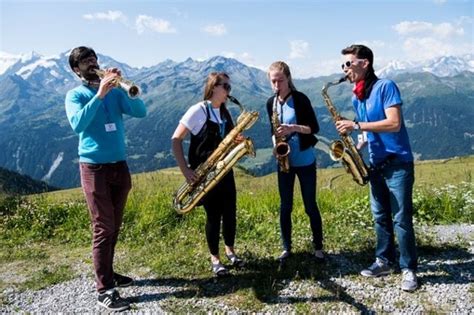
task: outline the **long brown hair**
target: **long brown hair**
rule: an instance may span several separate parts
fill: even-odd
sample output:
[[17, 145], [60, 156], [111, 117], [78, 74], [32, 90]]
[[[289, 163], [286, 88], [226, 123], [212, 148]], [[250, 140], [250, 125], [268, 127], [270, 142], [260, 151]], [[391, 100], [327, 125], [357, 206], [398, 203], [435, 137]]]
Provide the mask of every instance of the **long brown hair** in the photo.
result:
[[276, 61], [271, 64], [268, 70], [267, 75], [269, 76], [270, 71], [276, 71], [281, 72], [287, 77], [290, 90], [292, 91], [296, 91], [296, 86], [295, 88], [293, 81], [292, 83], [292, 78], [289, 66], [284, 62], [282, 61]]
[[[230, 78], [228, 74], [224, 72], [211, 72], [208, 76], [206, 82], [206, 86], [205, 84], [203, 99], [204, 101], [209, 100], [212, 96], [214, 87], [216, 86], [226, 79], [229, 80]], [[230, 113], [225, 105], [225, 103], [222, 103], [220, 107], [221, 113], [221, 117], [225, 118], [229, 123], [232, 129], [234, 125]]]
[[206, 84], [204, 90], [203, 100], [209, 100], [212, 96], [214, 87], [219, 84], [226, 79], [229, 80], [229, 75], [224, 72], [211, 72], [208, 76], [206, 82]]

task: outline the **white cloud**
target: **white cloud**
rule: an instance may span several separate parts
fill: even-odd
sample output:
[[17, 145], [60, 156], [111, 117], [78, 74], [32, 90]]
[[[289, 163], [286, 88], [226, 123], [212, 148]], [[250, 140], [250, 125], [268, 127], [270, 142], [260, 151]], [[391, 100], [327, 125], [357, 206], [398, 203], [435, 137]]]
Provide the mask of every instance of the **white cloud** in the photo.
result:
[[221, 36], [226, 34], [227, 32], [227, 30], [224, 24], [214, 24], [210, 25], [207, 25], [201, 29], [204, 32], [214, 36]]
[[447, 38], [453, 36], [460, 36], [464, 35], [464, 29], [459, 26], [455, 26], [450, 23], [446, 23], [434, 24], [428, 22], [416, 21], [404, 21], [392, 27], [399, 34], [403, 36], [408, 36], [412, 34], [431, 35], [440, 38]]
[[447, 0], [433, 0], [435, 4], [440, 5], [441, 5], [447, 2]]
[[294, 41], [290, 41], [290, 53], [289, 58], [292, 59], [302, 58], [306, 57], [309, 47], [309, 43], [303, 40], [292, 40]]
[[468, 24], [474, 24], [474, 17], [470, 16], [462, 16], [455, 20], [455, 24], [457, 25]]
[[157, 19], [150, 16], [144, 15], [139, 15], [136, 19], [135, 25], [137, 30], [138, 34], [142, 34], [147, 29], [153, 32], [162, 33], [175, 33], [177, 32], [175, 28], [171, 27], [171, 23], [169, 21], [161, 19]]
[[121, 11], [112, 11], [110, 10], [106, 12], [91, 13], [82, 15], [84, 16], [82, 17], [87, 20], [103, 20], [115, 22], [115, 21], [126, 22], [127, 18]]
[[227, 58], [232, 58], [237, 60], [247, 65], [257, 67], [255, 66], [256, 60], [250, 53], [246, 52], [238, 53], [230, 51], [224, 51], [219, 54]]
[[402, 49], [404, 50], [409, 60], [423, 60], [436, 57], [450, 55], [458, 55], [468, 53], [472, 51], [472, 41], [465, 35], [470, 36], [468, 31], [467, 35], [463, 27], [473, 23], [473, 18], [466, 16], [462, 16], [451, 22], [446, 22], [435, 24], [423, 21], [404, 21], [391, 27], [400, 35]]
[[466, 49], [451, 44], [431, 37], [424, 37], [422, 38], [408, 38], [404, 41], [403, 46], [404, 51], [410, 55], [410, 59], [419, 60], [431, 59], [436, 57], [443, 56], [456, 55], [462, 53], [461, 49]]

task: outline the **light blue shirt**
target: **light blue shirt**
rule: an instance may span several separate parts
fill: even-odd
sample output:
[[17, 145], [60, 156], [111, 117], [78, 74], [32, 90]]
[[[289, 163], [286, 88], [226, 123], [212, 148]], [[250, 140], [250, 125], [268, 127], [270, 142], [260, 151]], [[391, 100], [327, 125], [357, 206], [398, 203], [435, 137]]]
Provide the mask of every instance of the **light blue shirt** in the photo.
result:
[[[287, 135], [288, 143], [290, 147], [289, 160], [290, 166], [295, 167], [308, 166], [315, 162], [315, 151], [313, 147], [308, 148], [302, 151], [300, 149], [299, 137], [298, 137], [297, 133], [292, 133], [294, 134]], [[283, 105], [277, 104], [277, 110], [278, 116], [281, 122], [285, 124], [296, 124], [296, 118], [293, 99], [291, 96]], [[283, 113], [283, 118], [282, 120], [281, 109]]]
[[[68, 120], [72, 128], [79, 136], [78, 154], [80, 162], [99, 164], [126, 160], [125, 140], [123, 118], [123, 113], [135, 117], [146, 117], [146, 110], [144, 102], [140, 98], [130, 99], [125, 91], [119, 88], [112, 89], [102, 100], [97, 96], [97, 89], [85, 85], [81, 85], [69, 91], [66, 96], [65, 103], [65, 107]], [[105, 130], [107, 124], [109, 131]]]

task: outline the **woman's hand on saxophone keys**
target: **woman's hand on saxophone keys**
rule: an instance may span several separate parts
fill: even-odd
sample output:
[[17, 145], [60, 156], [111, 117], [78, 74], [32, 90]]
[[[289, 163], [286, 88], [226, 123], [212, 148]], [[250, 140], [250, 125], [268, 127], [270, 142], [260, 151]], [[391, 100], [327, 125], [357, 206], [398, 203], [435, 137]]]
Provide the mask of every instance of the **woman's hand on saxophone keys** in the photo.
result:
[[238, 144], [244, 141], [245, 140], [245, 136], [243, 134], [239, 133], [234, 139], [234, 143], [237, 143]]
[[186, 168], [183, 172], [183, 174], [185, 178], [187, 183], [190, 184], [191, 184], [197, 180], [197, 176], [195, 172], [190, 168]]
[[276, 135], [278, 137], [282, 137], [297, 131], [294, 127], [297, 125], [289, 124], [282, 124], [277, 128]]

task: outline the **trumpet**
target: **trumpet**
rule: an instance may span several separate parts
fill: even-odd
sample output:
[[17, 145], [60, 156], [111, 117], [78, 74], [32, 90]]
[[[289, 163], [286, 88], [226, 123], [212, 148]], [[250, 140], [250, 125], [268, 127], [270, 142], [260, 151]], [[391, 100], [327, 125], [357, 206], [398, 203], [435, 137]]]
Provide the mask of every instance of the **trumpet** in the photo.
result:
[[[119, 87], [126, 91], [129, 97], [132, 98], [136, 98], [139, 96], [140, 92], [140, 88], [131, 81], [123, 78], [124, 77], [118, 76], [114, 79], [112, 83], [117, 87]], [[106, 71], [98, 69], [94, 69], [98, 76], [102, 79], [105, 75]]]

